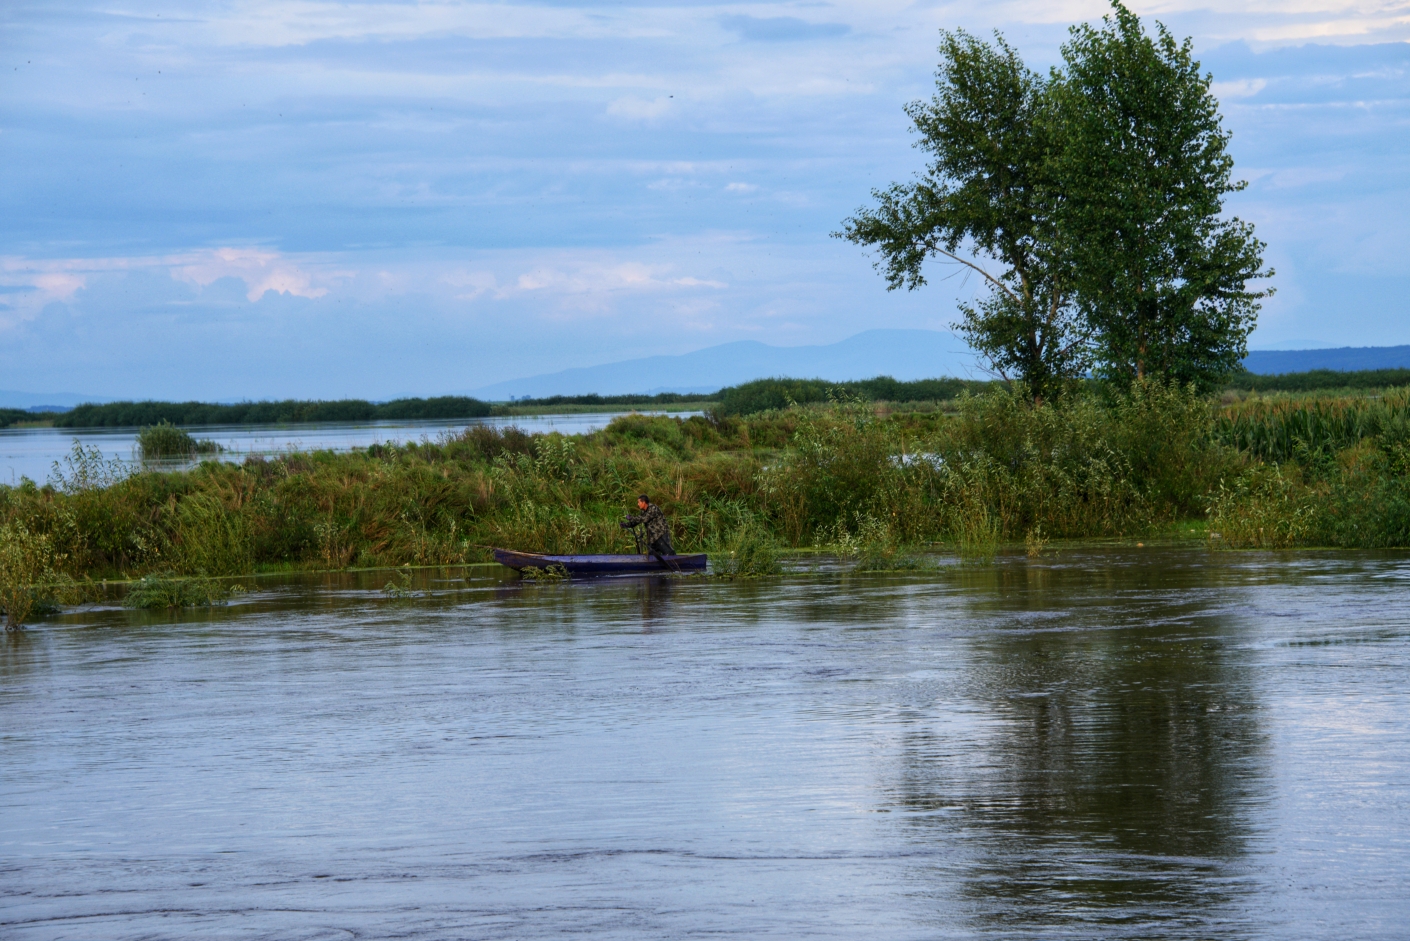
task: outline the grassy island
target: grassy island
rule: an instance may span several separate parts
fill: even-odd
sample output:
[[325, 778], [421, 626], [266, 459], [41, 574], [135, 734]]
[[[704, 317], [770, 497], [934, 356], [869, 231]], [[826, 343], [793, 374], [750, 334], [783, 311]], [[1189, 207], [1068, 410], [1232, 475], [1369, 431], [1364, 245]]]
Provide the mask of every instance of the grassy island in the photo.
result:
[[615, 524], [639, 491], [651, 494], [671, 516], [681, 550], [749, 554], [765, 548], [820, 546], [886, 559], [905, 547], [941, 543], [981, 557], [1006, 541], [1042, 545], [1047, 539], [1149, 536], [1182, 521], [1198, 521], [1214, 546], [1279, 548], [1298, 546], [1410, 546], [1410, 389], [1355, 396], [1288, 395], [1214, 398], [1148, 381], [1118, 396], [1090, 390], [1039, 406], [1007, 387], [959, 397], [953, 412], [853, 402], [774, 409], [745, 416], [620, 416], [601, 432], [570, 437], [472, 426], [431, 443], [380, 445], [352, 453], [293, 453], [236, 464], [210, 461], [180, 472], [134, 471], [76, 447], [60, 480], [0, 488], [0, 581], [12, 586], [0, 605], [18, 611], [20, 589], [38, 598], [40, 585], [157, 573], [212, 577], [281, 569], [448, 564], [486, 560], [489, 544], [556, 552], [630, 551], [630, 539]]

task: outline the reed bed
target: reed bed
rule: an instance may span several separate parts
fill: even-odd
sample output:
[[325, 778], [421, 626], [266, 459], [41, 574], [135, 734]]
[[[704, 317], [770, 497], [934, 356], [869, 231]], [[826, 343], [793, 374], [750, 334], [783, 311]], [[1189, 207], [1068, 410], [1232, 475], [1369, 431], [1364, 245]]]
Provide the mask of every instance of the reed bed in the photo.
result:
[[1368, 439], [1405, 439], [1410, 436], [1410, 388], [1390, 389], [1378, 395], [1254, 399], [1224, 408], [1214, 422], [1214, 434], [1223, 443], [1267, 462], [1305, 461], [1334, 454]]
[[797, 406], [740, 417], [623, 415], [595, 434], [569, 437], [476, 426], [429, 442], [376, 446], [354, 453], [293, 453], [234, 464], [209, 461], [182, 471], [131, 470], [78, 447], [47, 485], [0, 486], [0, 533], [5, 541], [0, 598], [20, 620], [54, 580], [114, 577], [213, 578], [276, 569], [458, 564], [486, 560], [491, 544], [547, 552], [632, 552], [632, 540], [616, 523], [644, 491], [671, 517], [679, 550], [709, 552], [735, 577], [775, 572], [778, 551], [805, 546], [828, 547], [865, 568], [903, 567], [917, 545], [944, 544], [979, 562], [1015, 543], [1038, 555], [1055, 539], [1146, 536], [1178, 521], [1206, 518], [1219, 546], [1410, 546], [1410, 454], [1405, 390], [1367, 400], [1244, 403], [1229, 409], [1182, 389], [1147, 382], [1117, 396], [1079, 395], [1035, 408], [1020, 391], [1001, 387], [957, 398], [954, 414], [888, 411], [867, 403]]

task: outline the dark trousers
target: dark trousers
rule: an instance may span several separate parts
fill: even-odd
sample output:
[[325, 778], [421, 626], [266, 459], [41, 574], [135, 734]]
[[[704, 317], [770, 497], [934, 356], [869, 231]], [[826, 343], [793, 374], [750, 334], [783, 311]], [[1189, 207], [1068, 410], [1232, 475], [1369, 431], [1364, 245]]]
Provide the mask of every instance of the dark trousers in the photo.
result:
[[651, 543], [648, 548], [648, 552], [664, 562], [664, 556], [675, 555], [673, 548], [670, 535], [666, 534]]

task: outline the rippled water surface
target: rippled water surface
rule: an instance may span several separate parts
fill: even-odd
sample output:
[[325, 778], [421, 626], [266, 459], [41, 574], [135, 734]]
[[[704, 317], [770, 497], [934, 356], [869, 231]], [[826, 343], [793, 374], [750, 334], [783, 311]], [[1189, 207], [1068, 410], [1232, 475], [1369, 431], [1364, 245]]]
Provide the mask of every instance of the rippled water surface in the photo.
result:
[[229, 607], [171, 617], [95, 608], [39, 623], [0, 644], [0, 815], [0, 935], [9, 938], [543, 938], [575, 933], [607, 938], [741, 937], [926, 938], [1405, 938], [1410, 920], [1410, 559], [1403, 555], [1272, 555], [1113, 547], [905, 576], [804, 575], [760, 582], [652, 579], [525, 585], [484, 568], [423, 575], [421, 597], [399, 602], [379, 593], [387, 573], [269, 582]]

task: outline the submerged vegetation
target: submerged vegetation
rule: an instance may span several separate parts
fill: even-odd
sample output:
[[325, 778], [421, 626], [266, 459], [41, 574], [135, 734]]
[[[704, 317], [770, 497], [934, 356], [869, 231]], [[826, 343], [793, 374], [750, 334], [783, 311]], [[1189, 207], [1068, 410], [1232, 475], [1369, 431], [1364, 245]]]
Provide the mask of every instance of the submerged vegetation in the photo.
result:
[[141, 578], [130, 587], [124, 599], [125, 606], [138, 609], [167, 609], [193, 607], [207, 607], [226, 601], [237, 588], [205, 577], [182, 578], [164, 574], [153, 574]]
[[138, 436], [138, 450], [143, 461], [167, 459], [190, 459], [200, 455], [216, 454], [223, 450], [220, 445], [208, 439], [195, 439], [188, 433], [166, 421], [154, 426], [142, 428]]

